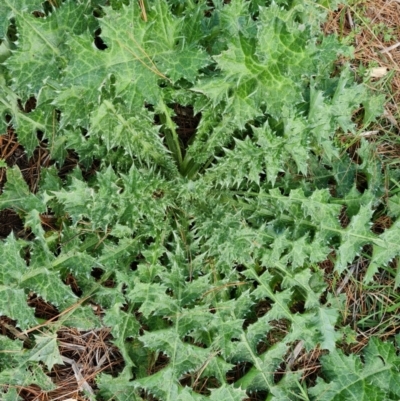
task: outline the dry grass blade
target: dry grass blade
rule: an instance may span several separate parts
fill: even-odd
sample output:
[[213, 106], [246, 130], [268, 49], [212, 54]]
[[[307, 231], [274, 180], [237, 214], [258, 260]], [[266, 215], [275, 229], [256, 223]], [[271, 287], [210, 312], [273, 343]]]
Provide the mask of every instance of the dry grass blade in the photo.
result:
[[294, 363], [298, 357], [302, 350], [304, 345], [304, 341], [302, 340], [298, 342], [298, 343], [292, 352], [287, 360], [287, 365], [288, 369], [291, 369]]
[[399, 42], [395, 44], [385, 48], [382, 51], [381, 49], [381, 53], [387, 53], [395, 49], [400, 46], [400, 42]]
[[82, 375], [80, 369], [75, 361], [69, 358], [63, 356], [62, 359], [64, 362], [70, 365], [75, 375], [76, 380], [79, 387], [77, 388], [80, 390], [86, 391], [90, 394], [94, 394], [93, 390]]
[[144, 0], [139, 0], [139, 4], [141, 9], [141, 16], [144, 21], [147, 22], [148, 19], [147, 18], [146, 10], [144, 2]]

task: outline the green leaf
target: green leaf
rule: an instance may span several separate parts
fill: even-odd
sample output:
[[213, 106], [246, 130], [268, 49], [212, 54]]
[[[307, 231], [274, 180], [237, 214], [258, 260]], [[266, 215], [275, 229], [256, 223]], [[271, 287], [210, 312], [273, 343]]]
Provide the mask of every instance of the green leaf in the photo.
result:
[[[119, 10], [105, 9], [105, 14], [100, 23], [103, 39], [109, 48], [102, 52], [93, 52], [92, 40], [87, 33], [79, 37], [72, 36], [68, 43], [71, 52], [70, 63], [66, 70], [66, 75], [64, 83], [66, 88], [80, 88], [82, 96], [86, 98], [87, 104], [80, 102], [83, 106], [81, 110], [75, 109], [77, 114], [68, 118], [69, 122], [83, 120], [87, 111], [96, 103], [97, 91], [109, 74], [114, 74], [116, 81], [116, 94], [120, 96], [126, 100], [129, 112], [133, 105], [143, 105], [144, 100], [155, 105], [160, 94], [157, 83], [160, 78], [166, 79], [169, 74], [174, 81], [183, 78], [193, 80], [198, 69], [208, 64], [208, 56], [195, 44], [182, 41], [179, 30], [182, 25], [182, 21], [172, 15], [168, 9], [167, 3], [157, 0], [148, 12], [148, 17], [152, 23], [147, 23], [140, 18], [141, 11], [137, 3], [133, 2]], [[116, 30], [115, 20], [120, 21]], [[128, 33], [120, 36], [120, 32]]]
[[43, 297], [47, 301], [59, 305], [69, 305], [75, 302], [76, 298], [67, 286], [63, 284], [58, 274], [51, 271], [44, 267], [37, 267], [36, 263], [47, 263], [47, 259], [40, 258], [36, 259], [35, 248], [33, 248], [31, 258], [31, 265], [28, 267], [21, 255], [23, 250], [27, 243], [20, 240], [16, 240], [12, 233], [5, 242], [0, 243], [0, 256], [3, 261], [2, 268], [0, 271], [0, 283], [2, 292], [0, 313], [18, 321], [19, 326], [25, 328], [30, 325], [36, 325], [36, 320], [33, 315], [33, 310], [27, 306], [27, 290], [32, 290], [39, 296]]
[[57, 341], [57, 335], [55, 334], [51, 335], [47, 334], [46, 336], [35, 335], [35, 347], [26, 355], [27, 361], [33, 361], [42, 362], [46, 365], [49, 372], [55, 364], [59, 364], [63, 365], [63, 361], [59, 352]]
[[198, 394], [189, 388], [190, 387], [185, 387], [179, 394], [177, 400], [178, 401], [201, 401], [205, 398], [203, 396]]
[[0, 361], [2, 369], [8, 369], [13, 367], [17, 363], [18, 365], [23, 349], [23, 345], [22, 341], [17, 340], [13, 340], [8, 337], [4, 335], [0, 335]]
[[76, 302], [77, 297], [73, 293], [70, 287], [63, 283], [58, 273], [55, 273], [46, 268], [42, 268], [41, 267], [29, 269], [21, 278], [20, 285], [30, 290], [34, 291], [37, 295], [41, 297], [46, 301], [51, 303], [58, 307], [66, 307], [71, 305]]
[[2, 400], [5, 401], [20, 401], [24, 400], [22, 398], [18, 396], [18, 393], [16, 388], [9, 388], [7, 392], [8, 393], [2, 394]]
[[[308, 44], [306, 39], [309, 33], [293, 21], [294, 13], [281, 10], [278, 5], [272, 5], [267, 8], [260, 8], [259, 23], [256, 37], [257, 42], [241, 33], [231, 36], [227, 50], [214, 57], [223, 74], [219, 77], [208, 81], [204, 81], [197, 85], [195, 90], [208, 96], [214, 105], [223, 100], [227, 103], [223, 114], [229, 114], [233, 120], [236, 126], [243, 128], [245, 123], [258, 115], [262, 115], [261, 106], [265, 105], [268, 112], [274, 116], [279, 116], [282, 104], [296, 104], [302, 101], [300, 73], [312, 74], [313, 68], [310, 55], [316, 51], [312, 43]], [[229, 96], [230, 91], [235, 95]]]
[[267, 401], [295, 400], [301, 399], [299, 393], [299, 388], [301, 388], [300, 382], [301, 378], [301, 372], [287, 372], [287, 374], [280, 380], [278, 384], [271, 388], [271, 394]]
[[54, 80], [60, 78], [60, 70], [63, 66], [62, 53], [65, 48], [65, 43], [68, 33], [81, 34], [89, 28], [93, 29], [96, 25], [90, 11], [89, 2], [78, 4], [68, 1], [45, 18], [38, 18], [31, 14], [18, 12], [17, 27], [20, 38], [17, 49], [6, 63], [13, 75], [13, 89], [24, 99], [32, 95], [37, 95], [40, 89], [49, 77]]
[[61, 203], [63, 203], [73, 222], [75, 224], [84, 217], [88, 217], [90, 212], [89, 213], [88, 202], [94, 197], [94, 191], [88, 187], [86, 183], [77, 179], [73, 176], [72, 182], [67, 191], [64, 189], [61, 191], [54, 191], [53, 193]]
[[0, 284], [11, 285], [18, 283], [24, 273], [26, 272], [27, 268], [25, 260], [22, 257], [22, 252], [23, 248], [27, 246], [27, 243], [24, 241], [16, 239], [13, 233], [11, 233], [4, 242], [1, 242], [0, 251], [0, 257], [2, 261], [2, 269], [0, 269]]
[[324, 380], [318, 377], [317, 385], [309, 390], [312, 400], [326, 401], [331, 400], [394, 400], [398, 398], [400, 393], [400, 388], [398, 380], [398, 372], [400, 360], [392, 344], [388, 342], [382, 343], [378, 338], [372, 338], [369, 344], [363, 353], [364, 359], [364, 364], [361, 360], [359, 356], [352, 355], [346, 356], [341, 350], [335, 350], [328, 355], [322, 357], [323, 376]]
[[43, 371], [42, 367], [36, 363], [32, 363], [27, 366], [17, 366], [12, 369], [7, 369], [0, 372], [0, 384], [9, 386], [28, 387], [32, 385], [36, 385], [43, 391], [52, 391], [56, 389], [56, 386], [51, 380]]
[[145, 49], [148, 57], [154, 54], [155, 64], [160, 66], [160, 70], [170, 78], [174, 83], [182, 78], [190, 82], [194, 82], [199, 70], [209, 64], [210, 60], [206, 52], [197, 45], [197, 41], [202, 37], [193, 35], [188, 36], [183, 39], [182, 34], [184, 19], [175, 17], [168, 8], [168, 3], [163, 1], [155, 1], [149, 11], [148, 17], [151, 22], [152, 29], [147, 28], [143, 36], [143, 41], [146, 46]]
[[129, 370], [129, 368], [125, 368], [122, 373], [121, 373], [116, 377], [102, 373], [97, 377], [97, 384], [99, 388], [99, 395], [104, 398], [108, 400], [123, 401], [141, 401], [143, 400], [138, 394], [137, 390], [135, 389], [130, 381], [131, 377]]
[[235, 388], [226, 384], [225, 384], [220, 387], [216, 389], [211, 390], [211, 394], [209, 398], [212, 401], [218, 401], [222, 400], [231, 401], [241, 401], [248, 397], [245, 391], [241, 389]]
[[99, 318], [94, 312], [91, 305], [79, 305], [79, 307], [73, 309], [62, 317], [62, 323], [67, 327], [72, 327], [77, 329], [81, 331], [86, 331], [95, 329], [101, 327], [101, 323]]
[[135, 155], [140, 161], [145, 162], [149, 165], [153, 160], [156, 164], [165, 165], [170, 157], [159, 136], [158, 128], [154, 126], [152, 117], [146, 110], [137, 111], [133, 117], [128, 108], [123, 106], [115, 107], [109, 100], [104, 100], [102, 104], [92, 113], [91, 122], [91, 129], [88, 134], [95, 135], [100, 135], [108, 150], [110, 150], [118, 146], [123, 146], [125, 150], [131, 157]]
[[396, 217], [400, 216], [400, 194], [395, 194], [388, 199], [388, 202], [389, 212], [391, 216]]
[[32, 385], [36, 385], [44, 391], [54, 390], [56, 386], [52, 382], [50, 378], [44, 373], [41, 367], [38, 363], [28, 361], [27, 357], [28, 355], [23, 349], [23, 343], [18, 340], [12, 340], [4, 336], [0, 336], [0, 361], [1, 365], [0, 374], [0, 385], [4, 386], [8, 386], [8, 391], [4, 396], [1, 392], [2, 399], [16, 401], [20, 399], [14, 390], [15, 389], [22, 386], [27, 387]]
[[[380, 242], [373, 245], [373, 253], [364, 280], [367, 283], [371, 281], [374, 275], [378, 270], [381, 267], [385, 266], [396, 257], [400, 255], [400, 247], [398, 239], [400, 234], [400, 220], [397, 220], [392, 226], [384, 231], [379, 237]], [[400, 284], [400, 273], [397, 273], [396, 278], [395, 285], [396, 289]]]
[[235, 387], [242, 387], [251, 391], [260, 390], [268, 390], [268, 391], [274, 387], [274, 380], [273, 373], [282, 362], [287, 351], [287, 346], [281, 342], [279, 342], [259, 357], [254, 355], [252, 362], [254, 365], [245, 375], [235, 382]]
[[18, 289], [2, 285], [0, 285], [0, 316], [5, 316], [17, 321], [17, 326], [22, 329], [26, 329], [30, 327], [35, 326], [37, 322], [34, 316], [34, 310], [28, 307], [27, 302], [27, 296], [23, 289]]
[[129, 346], [126, 342], [128, 338], [136, 338], [139, 334], [140, 325], [131, 311], [126, 312], [121, 309], [124, 305], [117, 303], [107, 310], [103, 319], [103, 324], [107, 326], [111, 327], [111, 332], [115, 339], [114, 343], [120, 350], [125, 359], [125, 363], [129, 365], [134, 365], [136, 361], [132, 361], [131, 357], [129, 354]]
[[[311, 313], [315, 313], [314, 317], [311, 321], [314, 325], [314, 331], [317, 331], [318, 334], [316, 335], [317, 339], [313, 341], [319, 341], [321, 349], [326, 349], [330, 351], [334, 350], [336, 346], [336, 342], [341, 338], [341, 334], [334, 329], [336, 325], [339, 317], [339, 310], [335, 308], [325, 307], [321, 306]], [[315, 343], [310, 345], [313, 346]]]
[[173, 377], [178, 378], [183, 374], [194, 370], [201, 367], [202, 363], [206, 361], [210, 353], [209, 350], [194, 346], [183, 342], [175, 331], [169, 330], [156, 330], [158, 331], [148, 332], [141, 336], [140, 339], [144, 344], [147, 347], [153, 350], [161, 350], [169, 356], [173, 361], [170, 367], [172, 370]]
[[161, 284], [137, 283], [132, 291], [127, 296], [131, 301], [140, 304], [139, 310], [147, 319], [152, 314], [168, 316], [169, 315], [178, 312], [178, 308], [175, 300], [170, 296], [166, 294], [167, 287]]
[[355, 257], [360, 254], [363, 246], [367, 244], [376, 242], [376, 237], [370, 230], [372, 213], [371, 204], [360, 207], [359, 213], [351, 219], [349, 226], [341, 233], [342, 242], [338, 250], [338, 256], [335, 268], [339, 273], [343, 272], [349, 263], [352, 262]]
[[10, 122], [14, 129], [18, 130], [18, 140], [26, 149], [28, 156], [32, 155], [35, 148], [38, 144], [38, 141], [36, 135], [38, 130], [45, 131], [45, 127], [40, 120], [38, 121], [32, 113], [25, 113], [20, 110], [18, 94], [17, 96], [11, 89], [6, 86], [5, 77], [0, 75], [0, 127], [4, 133], [8, 126], [5, 119], [6, 115], [11, 116], [11, 122]]
[[331, 197], [328, 190], [324, 188], [324, 190], [315, 190], [310, 197], [306, 198], [301, 191], [291, 191], [290, 197], [291, 199], [302, 200], [301, 206], [305, 212], [306, 215], [310, 217], [312, 221], [326, 227], [336, 228], [340, 227], [338, 220], [339, 214], [341, 209], [340, 205], [330, 203]]
[[[155, 395], [163, 400], [168, 401], [176, 400], [179, 395], [179, 384], [174, 371], [172, 367], [167, 367], [154, 374], [146, 377], [135, 380], [132, 384], [137, 388], [145, 389], [147, 393]], [[160, 383], [163, 383], [163, 386], [160, 386]]]
[[13, 166], [15, 167], [7, 169], [7, 181], [4, 187], [3, 193], [0, 196], [0, 210], [6, 209], [11, 207], [18, 212], [23, 211], [27, 212], [33, 209], [35, 209], [42, 213], [46, 211], [43, 201], [33, 194], [26, 183], [18, 166]]
[[27, 13], [31, 13], [34, 11], [42, 11], [42, 0], [4, 0], [0, 5], [0, 39], [4, 39], [9, 25], [9, 21], [14, 17], [20, 17]]

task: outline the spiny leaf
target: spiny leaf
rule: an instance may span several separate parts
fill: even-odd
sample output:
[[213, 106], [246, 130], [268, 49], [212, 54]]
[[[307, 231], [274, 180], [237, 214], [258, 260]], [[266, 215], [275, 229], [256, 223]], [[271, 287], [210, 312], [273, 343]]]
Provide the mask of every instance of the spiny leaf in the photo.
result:
[[137, 391], [131, 383], [130, 384], [131, 375], [129, 371], [129, 368], [125, 368], [123, 372], [116, 377], [102, 373], [98, 376], [97, 381], [96, 381], [99, 388], [99, 395], [109, 400], [124, 401], [142, 401], [143, 399], [139, 396]]
[[24, 146], [29, 156], [31, 156], [35, 148], [38, 144], [38, 140], [35, 136], [38, 130], [45, 131], [45, 126], [30, 113], [22, 112], [19, 106], [18, 97], [11, 89], [6, 86], [5, 77], [0, 74], [0, 127], [2, 132], [6, 132], [8, 124], [6, 122], [6, 115], [11, 116], [11, 123], [14, 129], [18, 130], [19, 134], [18, 135], [19, 142]]
[[146, 333], [139, 338], [145, 346], [153, 350], [160, 350], [165, 353], [172, 360], [168, 367], [171, 371], [172, 377], [179, 378], [184, 373], [189, 372], [201, 367], [202, 363], [205, 362], [210, 353], [209, 350], [186, 343], [183, 342], [176, 331], [168, 330], [159, 330]]
[[26, 355], [27, 361], [32, 361], [43, 362], [47, 367], [49, 372], [55, 364], [63, 364], [63, 361], [59, 352], [57, 341], [57, 335], [49, 335], [43, 336], [35, 335], [35, 341], [36, 343], [34, 348]]
[[176, 300], [166, 294], [167, 289], [168, 288], [161, 284], [136, 283], [133, 289], [127, 296], [131, 301], [140, 304], [139, 311], [147, 318], [153, 313], [159, 315], [168, 316], [178, 311]]
[[9, 21], [14, 17], [20, 17], [25, 15], [34, 11], [42, 11], [42, 0], [36, 0], [34, 1], [30, 0], [4, 0], [0, 5], [0, 17], [1, 15], [0, 24], [0, 39], [3, 39], [5, 36], [9, 25]]
[[2, 397], [3, 401], [20, 401], [24, 400], [22, 398], [18, 396], [18, 393], [16, 388], [9, 388], [7, 392], [8, 393], [2, 394]]
[[16, 240], [12, 233], [4, 243], [0, 243], [0, 256], [3, 263], [0, 273], [0, 315], [8, 317], [17, 321], [17, 326], [23, 329], [36, 325], [36, 321], [33, 309], [29, 308], [27, 304], [27, 295], [23, 289], [19, 287], [22, 278], [28, 269], [25, 262], [21, 256], [21, 250], [26, 245], [24, 242]]
[[371, 209], [371, 205], [361, 206], [359, 213], [353, 217], [348, 227], [341, 233], [342, 241], [338, 250], [339, 256], [335, 268], [340, 274], [346, 268], [348, 263], [352, 262], [356, 255], [359, 255], [364, 245], [375, 242], [376, 236], [370, 231], [371, 219], [373, 211]]
[[27, 272], [27, 267], [26, 263], [22, 257], [22, 252], [23, 248], [27, 246], [27, 243], [24, 241], [16, 239], [13, 233], [11, 233], [4, 242], [1, 243], [0, 250], [0, 257], [2, 261], [2, 268], [0, 271], [0, 284], [11, 285], [19, 282], [23, 274]]
[[0, 196], [0, 210], [11, 207], [18, 212], [23, 211], [27, 211], [35, 209], [42, 213], [45, 212], [45, 206], [42, 200], [33, 194], [30, 190], [24, 179], [20, 170], [16, 165], [12, 168], [7, 170], [7, 182], [5, 185], [3, 193]]
[[352, 355], [346, 356], [341, 350], [335, 350], [328, 355], [322, 357], [323, 375], [325, 380], [318, 378], [316, 386], [309, 390], [312, 400], [318, 400], [322, 401], [343, 399], [350, 400], [393, 400], [397, 399], [400, 393], [400, 388], [398, 381], [399, 358], [396, 353], [392, 344], [388, 343], [382, 343], [378, 338], [372, 338], [369, 344], [363, 353], [365, 360], [364, 364], [361, 360], [359, 356]]
[[34, 310], [28, 307], [27, 296], [24, 290], [10, 287], [2, 285], [0, 285], [0, 316], [6, 316], [17, 321], [17, 326], [22, 329], [26, 329], [30, 327], [35, 326], [37, 322], [34, 315]]
[[138, 336], [140, 327], [139, 323], [131, 313], [124, 312], [121, 308], [123, 307], [122, 303], [116, 303], [106, 311], [103, 321], [104, 325], [111, 327], [111, 332], [115, 339], [114, 343], [120, 350], [124, 358], [126, 364], [134, 366], [135, 363], [129, 354], [128, 344], [126, 342], [128, 338], [134, 338]]
[[11, 369], [7, 369], [0, 372], [0, 384], [9, 386], [28, 387], [34, 385], [38, 386], [42, 391], [51, 391], [56, 389], [56, 386], [51, 380], [44, 372], [41, 365], [38, 363], [32, 362], [27, 365], [22, 365], [20, 364]]
[[72, 32], [76, 34], [83, 33], [89, 26], [93, 29], [96, 25], [93, 17], [88, 10], [88, 3], [84, 4], [76, 4], [71, 1], [67, 1], [55, 12], [45, 18], [39, 18], [31, 14], [18, 12], [18, 16], [16, 20], [18, 32], [20, 37], [17, 49], [7, 63], [8, 68], [12, 71], [13, 81], [13, 88], [24, 100], [31, 95], [37, 95], [47, 78], [56, 79], [60, 77], [60, 70], [63, 65], [62, 60], [62, 51], [65, 45], [66, 36], [68, 32]]
[[287, 350], [287, 346], [284, 343], [280, 342], [258, 357], [254, 352], [252, 360], [253, 366], [250, 371], [237, 381], [235, 382], [235, 386], [245, 388], [251, 391], [260, 390], [269, 390], [273, 388], [274, 382], [273, 373], [281, 363]]
[[74, 308], [62, 317], [62, 324], [68, 327], [72, 327], [77, 329], [81, 331], [86, 331], [95, 329], [101, 327], [102, 325], [98, 316], [94, 312], [92, 306], [88, 305], [80, 305]]
[[[383, 242], [375, 243], [373, 246], [373, 252], [371, 260], [364, 278], [365, 282], [371, 281], [374, 275], [380, 267], [384, 266], [391, 261], [400, 254], [400, 247], [398, 239], [400, 234], [400, 220], [397, 220], [392, 226], [384, 231], [378, 238]], [[395, 286], [397, 288], [400, 284], [400, 274], [397, 272]]]
[[231, 401], [242, 401], [245, 397], [246, 399], [247, 395], [245, 391], [241, 389], [235, 388], [226, 384], [225, 384], [217, 389], [215, 389], [211, 390], [211, 394], [209, 399], [213, 401], [218, 401], [222, 400]]
[[37, 295], [41, 297], [46, 301], [58, 306], [63, 307], [69, 306], [75, 302], [77, 298], [68, 286], [63, 283], [59, 275], [59, 274], [51, 272], [50, 270], [44, 267], [42, 268], [30, 268], [21, 278], [20, 285], [27, 289], [34, 291]]
[[122, 106], [116, 107], [107, 100], [104, 101], [92, 114], [90, 135], [100, 135], [109, 150], [117, 146], [123, 146], [128, 154], [136, 157], [141, 161], [151, 165], [152, 160], [157, 164], [166, 165], [170, 157], [165, 147], [160, 140], [158, 129], [154, 126], [152, 116], [144, 110], [140, 113], [136, 112], [133, 117], [128, 109]]

